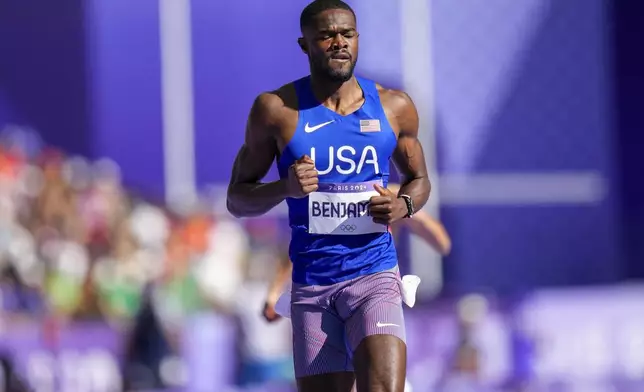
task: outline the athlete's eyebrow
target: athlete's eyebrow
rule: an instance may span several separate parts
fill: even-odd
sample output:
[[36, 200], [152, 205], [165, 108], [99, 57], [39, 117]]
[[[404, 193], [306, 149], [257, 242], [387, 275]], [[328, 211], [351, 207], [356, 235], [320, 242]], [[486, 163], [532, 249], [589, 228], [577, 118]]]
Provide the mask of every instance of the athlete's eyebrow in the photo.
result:
[[352, 28], [327, 28], [319, 31], [318, 34], [323, 35], [327, 35], [344, 34], [358, 31], [356, 29], [351, 27]]

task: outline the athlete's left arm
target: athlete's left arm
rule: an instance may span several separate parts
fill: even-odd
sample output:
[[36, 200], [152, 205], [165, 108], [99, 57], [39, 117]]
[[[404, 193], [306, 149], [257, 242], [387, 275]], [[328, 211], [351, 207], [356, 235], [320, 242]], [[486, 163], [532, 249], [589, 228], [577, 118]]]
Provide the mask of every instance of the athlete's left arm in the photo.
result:
[[408, 195], [412, 198], [415, 209], [420, 210], [426, 203], [429, 197], [431, 186], [428, 175], [423, 149], [418, 138], [419, 119], [417, 110], [412, 100], [406, 93], [395, 90], [389, 90], [386, 102], [389, 110], [395, 121], [395, 125], [398, 130], [398, 141], [392, 157], [393, 161], [401, 175], [401, 184], [398, 195], [403, 194]]

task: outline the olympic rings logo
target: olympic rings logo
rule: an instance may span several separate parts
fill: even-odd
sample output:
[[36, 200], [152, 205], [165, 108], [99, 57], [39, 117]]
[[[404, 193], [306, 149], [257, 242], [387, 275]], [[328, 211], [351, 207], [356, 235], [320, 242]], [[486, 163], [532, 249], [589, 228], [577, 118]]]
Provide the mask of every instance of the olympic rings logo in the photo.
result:
[[357, 228], [358, 227], [354, 224], [343, 224], [339, 226], [340, 230], [344, 232], [354, 232]]

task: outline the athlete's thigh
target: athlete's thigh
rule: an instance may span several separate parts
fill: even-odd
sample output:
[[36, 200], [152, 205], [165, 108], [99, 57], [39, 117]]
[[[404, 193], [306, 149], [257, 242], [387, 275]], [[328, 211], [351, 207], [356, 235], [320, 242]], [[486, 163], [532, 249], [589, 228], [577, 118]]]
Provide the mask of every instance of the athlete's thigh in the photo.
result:
[[403, 390], [406, 372], [406, 340], [402, 303], [401, 283], [397, 270], [391, 270], [362, 277], [357, 279], [344, 289], [340, 297], [342, 306], [338, 311], [346, 318], [346, 328], [349, 344], [353, 354], [353, 361], [359, 392], [372, 391], [395, 392]]
[[[336, 379], [344, 379], [345, 376], [330, 376], [329, 374], [353, 371], [353, 365], [347, 348], [344, 322], [337, 314], [329, 302], [333, 291], [333, 287], [315, 286], [304, 286], [294, 285], [292, 290], [291, 303], [291, 316], [293, 335], [293, 351], [295, 374], [299, 384], [303, 384], [303, 388], [311, 385], [312, 378], [325, 380], [329, 383]], [[310, 390], [310, 386], [306, 390]]]
[[344, 371], [346, 372], [329, 373], [298, 378], [297, 383], [298, 392], [354, 392], [355, 377], [353, 372]]
[[399, 337], [392, 335], [381, 334], [383, 335], [371, 335], [364, 338], [359, 344], [354, 353], [353, 358], [357, 388], [357, 392], [404, 392], [406, 376], [406, 345]]
[[406, 338], [402, 302], [401, 281], [397, 269], [394, 269], [360, 277], [343, 287], [337, 298], [335, 306], [340, 317], [345, 320], [345, 324], [348, 342], [351, 351], [355, 351], [362, 340], [368, 336], [377, 335], [392, 335], [405, 342]]

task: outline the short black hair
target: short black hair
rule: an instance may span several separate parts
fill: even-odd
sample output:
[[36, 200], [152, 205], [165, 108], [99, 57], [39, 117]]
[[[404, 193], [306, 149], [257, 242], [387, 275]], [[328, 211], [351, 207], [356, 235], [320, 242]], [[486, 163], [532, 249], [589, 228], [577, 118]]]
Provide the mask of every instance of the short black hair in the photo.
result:
[[300, 19], [300, 27], [302, 31], [307, 27], [311, 26], [314, 19], [317, 15], [324, 11], [337, 9], [346, 10], [351, 12], [355, 19], [355, 13], [351, 7], [348, 4], [341, 0], [315, 0], [305, 7], [301, 14]]

